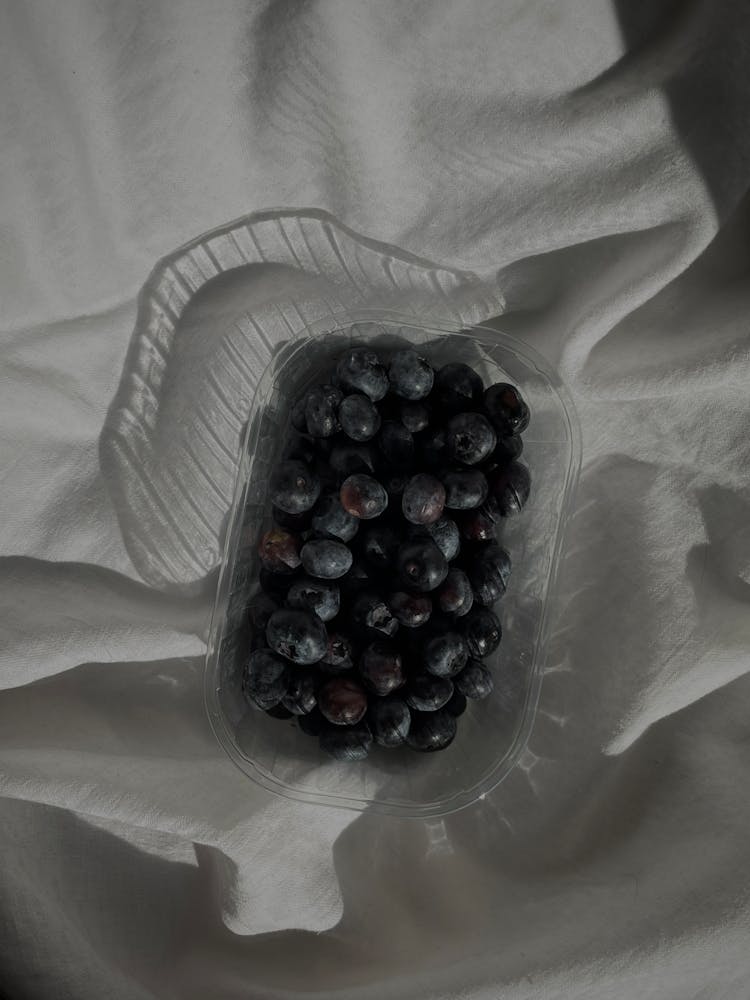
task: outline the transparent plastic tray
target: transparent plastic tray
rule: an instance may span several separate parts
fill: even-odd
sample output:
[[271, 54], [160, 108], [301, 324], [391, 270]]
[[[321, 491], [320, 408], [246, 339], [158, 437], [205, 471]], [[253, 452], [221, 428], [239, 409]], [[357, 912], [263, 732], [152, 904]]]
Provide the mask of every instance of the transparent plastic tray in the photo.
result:
[[[475, 327], [458, 332], [430, 321], [428, 326], [392, 314], [369, 312], [350, 316], [333, 333], [313, 324], [275, 355], [259, 382], [244, 438], [209, 638], [205, 678], [206, 709], [213, 729], [224, 750], [248, 777], [277, 793], [302, 800], [359, 810], [367, 808], [398, 815], [437, 816], [459, 809], [491, 790], [510, 772], [528, 740], [539, 697], [563, 531], [571, 510], [580, 461], [580, 437], [572, 404], [559, 377], [546, 362], [525, 345], [491, 328]], [[456, 738], [447, 750], [431, 754], [375, 748], [362, 762], [336, 762], [319, 750], [317, 741], [301, 732], [293, 720], [279, 721], [249, 706], [241, 693], [241, 672], [249, 641], [248, 602], [257, 585], [259, 535], [270, 523], [267, 487], [269, 476], [289, 433], [291, 404], [306, 387], [323, 379], [342, 350], [353, 341], [388, 348], [416, 344], [435, 365], [461, 360], [475, 368], [488, 384], [507, 380], [518, 386], [531, 408], [531, 422], [524, 435], [523, 460], [532, 472], [532, 496], [521, 514], [504, 521], [501, 538], [514, 563], [508, 590], [497, 608], [503, 627], [503, 642], [490, 664], [495, 677], [495, 692], [486, 700], [471, 703], [460, 720]]]

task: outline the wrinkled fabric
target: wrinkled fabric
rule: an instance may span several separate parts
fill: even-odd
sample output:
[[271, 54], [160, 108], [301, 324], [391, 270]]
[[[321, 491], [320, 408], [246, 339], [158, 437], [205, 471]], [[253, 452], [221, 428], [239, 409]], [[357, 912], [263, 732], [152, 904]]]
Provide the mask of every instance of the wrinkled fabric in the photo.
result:
[[[750, 760], [750, 356], [749, 205], [750, 16], [741, 0], [687, 3], [337, 0], [202, 3], [28, 2], [0, 4], [0, 992], [21, 1000], [321, 998], [743, 1000], [747, 996], [750, 890], [746, 777]], [[494, 326], [530, 343], [558, 368], [576, 404], [584, 444], [576, 509], [568, 527], [539, 712], [525, 755], [503, 784], [473, 806], [439, 820], [397, 819], [285, 800], [247, 781], [218, 747], [203, 710], [203, 656], [240, 434], [256, 382], [274, 349], [307, 324], [367, 306]], [[199, 262], [168, 283], [176, 298], [159, 298], [159, 259], [176, 268], [187, 243]], [[231, 229], [234, 248], [201, 235]], [[143, 306], [151, 292], [169, 325]]]

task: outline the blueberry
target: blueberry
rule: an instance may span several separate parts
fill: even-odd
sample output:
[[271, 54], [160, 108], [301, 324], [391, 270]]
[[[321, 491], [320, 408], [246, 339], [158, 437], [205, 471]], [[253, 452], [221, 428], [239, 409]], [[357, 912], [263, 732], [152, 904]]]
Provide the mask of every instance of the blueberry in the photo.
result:
[[302, 462], [295, 460], [288, 460], [277, 466], [270, 478], [269, 488], [272, 501], [274, 505], [291, 514], [299, 514], [311, 509], [317, 500], [320, 493], [320, 482], [317, 476]]
[[362, 392], [374, 402], [382, 400], [388, 390], [388, 376], [376, 353], [366, 348], [356, 347], [349, 350], [339, 359], [336, 369], [336, 374], [339, 385], [347, 392]]
[[385, 464], [396, 469], [409, 469], [413, 466], [415, 449], [413, 436], [402, 423], [395, 421], [385, 421], [380, 430], [377, 443], [384, 460]]
[[461, 510], [476, 508], [482, 505], [487, 498], [488, 490], [487, 480], [481, 470], [470, 468], [449, 470], [445, 472], [441, 476], [446, 492], [446, 507]]
[[495, 431], [487, 418], [480, 413], [464, 412], [456, 415], [449, 420], [447, 427], [446, 452], [449, 459], [467, 465], [475, 465], [487, 458], [495, 449], [497, 441]]
[[259, 555], [262, 565], [272, 572], [279, 573], [293, 573], [300, 565], [300, 539], [295, 535], [283, 529], [271, 528], [262, 535], [259, 547]]
[[422, 646], [422, 657], [425, 668], [430, 673], [440, 677], [452, 677], [461, 671], [467, 663], [469, 656], [469, 650], [463, 636], [459, 632], [442, 629], [437, 629], [427, 638]]
[[267, 715], [278, 720], [287, 720], [293, 718], [294, 714], [281, 703], [265, 710]]
[[445, 580], [438, 590], [436, 595], [437, 605], [443, 613], [456, 617], [460, 617], [466, 614], [471, 609], [473, 602], [473, 593], [471, 584], [468, 577], [461, 569], [452, 568]]
[[475, 605], [462, 622], [464, 637], [471, 656], [480, 659], [490, 655], [500, 644], [502, 633], [500, 622], [493, 612], [483, 606]]
[[519, 435], [514, 436], [499, 437], [496, 446], [491, 455], [490, 460], [499, 466], [504, 467], [521, 457], [523, 450], [523, 438]]
[[360, 473], [372, 473], [375, 469], [375, 459], [372, 449], [367, 445], [347, 443], [339, 443], [332, 449], [329, 460], [331, 468], [343, 479], [353, 474]]
[[310, 577], [302, 577], [294, 582], [290, 588], [287, 597], [287, 605], [291, 608], [309, 611], [325, 622], [330, 621], [338, 614], [340, 606], [340, 593], [337, 585], [327, 580], [317, 579]]
[[373, 570], [361, 559], [355, 558], [350, 569], [346, 575], [339, 581], [342, 592], [347, 595], [355, 594], [373, 586]]
[[313, 672], [303, 671], [293, 671], [288, 689], [282, 701], [283, 706], [293, 714], [299, 716], [308, 714], [316, 706], [317, 700], [316, 696], [317, 678]]
[[497, 544], [492, 543], [482, 547], [476, 552], [472, 554], [468, 569], [468, 573], [471, 585], [478, 601], [484, 605], [490, 605], [497, 601], [505, 593], [511, 570], [511, 561], [508, 553]]
[[467, 698], [474, 699], [482, 699], [487, 697], [492, 693], [494, 685], [492, 675], [480, 660], [470, 659], [466, 666], [454, 679], [454, 684], [457, 690]]
[[362, 474], [355, 474], [347, 478], [341, 486], [340, 497], [343, 508], [354, 516], [361, 519], [371, 519], [381, 515], [388, 505], [388, 496], [383, 486], [376, 480], [369, 476]]
[[316, 452], [314, 444], [310, 436], [299, 434], [294, 436], [284, 448], [282, 454], [284, 460], [297, 460], [311, 466], [316, 457]]
[[310, 736], [318, 737], [323, 730], [329, 725], [318, 708], [314, 707], [308, 714], [297, 716], [297, 723], [301, 731]]
[[363, 687], [356, 681], [348, 677], [334, 677], [323, 684], [318, 693], [318, 707], [325, 718], [335, 725], [354, 725], [363, 718], [367, 709], [367, 696]]
[[383, 485], [389, 497], [389, 502], [395, 502], [397, 506], [400, 506], [402, 496], [409, 478], [408, 473], [402, 470], [394, 469], [391, 470], [383, 469], [380, 476]]
[[441, 551], [432, 539], [419, 537], [407, 542], [400, 547], [397, 554], [397, 567], [400, 578], [407, 588], [421, 592], [427, 592], [433, 590], [441, 584], [448, 572], [448, 563]]
[[339, 406], [338, 415], [342, 430], [348, 437], [357, 442], [364, 442], [373, 438], [380, 428], [381, 420], [380, 415], [372, 402], [367, 396], [360, 394], [352, 394], [344, 398]]
[[418, 711], [431, 712], [443, 708], [450, 700], [453, 694], [453, 685], [449, 677], [439, 677], [426, 673], [416, 675], [410, 679], [405, 696], [406, 703], [411, 708]]
[[291, 423], [294, 429], [303, 434], [307, 433], [307, 425], [305, 412], [306, 404], [306, 396], [303, 396], [293, 404], [290, 415]]
[[367, 757], [372, 744], [372, 736], [368, 727], [364, 724], [345, 728], [339, 727], [325, 727], [320, 734], [319, 741], [321, 749], [336, 760], [349, 762], [361, 760]]
[[400, 405], [398, 413], [401, 422], [410, 433], [415, 434], [427, 429], [430, 423], [431, 411], [429, 405], [423, 401], [417, 401], [403, 400]]
[[400, 654], [393, 644], [385, 640], [375, 640], [366, 647], [363, 651], [358, 664], [359, 672], [365, 683], [375, 694], [382, 696], [388, 695], [404, 684], [405, 678]]
[[349, 548], [342, 542], [331, 539], [314, 539], [305, 543], [301, 550], [301, 559], [303, 567], [309, 575], [323, 579], [337, 579], [345, 575], [352, 565], [352, 554]]
[[530, 419], [529, 409], [517, 388], [507, 383], [497, 383], [490, 386], [483, 395], [483, 407], [499, 435], [504, 437], [519, 434], [527, 427]]
[[406, 741], [412, 749], [422, 752], [431, 752], [441, 750], [447, 747], [454, 739], [457, 731], [456, 718], [445, 709], [426, 713], [412, 712], [412, 722]]
[[419, 444], [419, 455], [420, 463], [426, 468], [432, 470], [440, 468], [445, 461], [446, 457], [447, 435], [445, 428], [440, 427], [430, 429], [420, 435]]
[[458, 527], [454, 521], [446, 516], [444, 516], [434, 523], [425, 525], [422, 530], [430, 536], [448, 561], [455, 559], [460, 550], [460, 540]]
[[320, 662], [320, 669], [327, 673], [342, 673], [353, 668], [353, 653], [351, 641], [339, 632], [331, 632], [328, 636], [327, 650]]
[[393, 614], [400, 624], [412, 628], [417, 628], [423, 625], [429, 620], [432, 610], [432, 602], [428, 596], [421, 594], [411, 594], [401, 591], [391, 593], [388, 599], [388, 604]]
[[384, 747], [392, 748], [403, 744], [409, 731], [411, 720], [411, 715], [407, 706], [401, 697], [394, 695], [389, 697], [372, 699], [368, 709], [367, 717], [372, 734], [376, 743]]
[[432, 524], [439, 520], [443, 512], [446, 495], [444, 486], [437, 478], [425, 473], [419, 473], [411, 478], [405, 486], [402, 499], [402, 510], [405, 517], [410, 523], [421, 525]]
[[362, 555], [366, 562], [375, 570], [383, 571], [392, 565], [400, 542], [399, 534], [391, 524], [378, 521], [366, 527], [362, 533], [361, 546]]
[[394, 353], [391, 359], [388, 375], [392, 391], [399, 396], [408, 400], [421, 400], [429, 394], [433, 387], [434, 375], [433, 370], [426, 360], [410, 349], [403, 349]]
[[250, 624], [255, 630], [264, 631], [270, 616], [279, 609], [278, 603], [270, 596], [262, 592], [258, 592], [251, 599], [248, 609], [248, 616]]
[[349, 513], [342, 507], [338, 493], [330, 493], [320, 498], [314, 509], [311, 522], [313, 529], [320, 534], [338, 539], [343, 542], [350, 542], [358, 532], [359, 520]]
[[504, 469], [497, 468], [488, 474], [488, 479], [491, 508], [501, 516], [506, 517], [516, 514], [525, 506], [530, 494], [530, 475], [526, 466], [518, 462], [513, 462]]
[[496, 522], [487, 507], [483, 506], [459, 514], [458, 522], [461, 534], [464, 539], [471, 542], [480, 542], [489, 541], [495, 538], [497, 529]]
[[355, 598], [352, 605], [351, 614], [353, 622], [357, 625], [376, 630], [388, 636], [393, 636], [398, 629], [398, 622], [381, 596], [375, 592], [364, 591]]
[[[305, 406], [305, 414], [307, 430], [312, 437], [319, 438], [327, 438], [336, 433], [339, 427], [336, 411], [337, 405], [336, 397], [326, 390], [326, 386], [315, 386], [307, 395]], [[334, 389], [340, 398], [341, 394]]]
[[245, 666], [242, 681], [242, 688], [247, 697], [259, 708], [268, 709], [278, 704], [286, 693], [290, 678], [289, 666], [280, 658], [268, 650], [260, 649], [251, 653]]
[[261, 566], [259, 573], [259, 581], [261, 589], [279, 603], [283, 603], [285, 599], [289, 589], [296, 578], [298, 574], [277, 574]]
[[272, 516], [273, 520], [277, 526], [284, 529], [298, 534], [308, 529], [311, 522], [312, 510], [308, 510], [297, 514], [293, 514], [283, 510], [275, 505], [272, 505]]
[[446, 704], [445, 709], [447, 712], [456, 718], [460, 717], [465, 711], [467, 707], [467, 699], [462, 693], [455, 688], [455, 682], [454, 684], [454, 691], [450, 701]]
[[484, 390], [483, 382], [479, 375], [466, 364], [458, 363], [451, 363], [442, 367], [436, 374], [433, 395], [438, 410], [447, 413], [453, 413], [473, 409], [481, 402]]
[[309, 612], [293, 609], [281, 609], [270, 616], [266, 629], [266, 638], [271, 649], [295, 663], [305, 665], [313, 664], [322, 659], [327, 650], [328, 638], [324, 625], [316, 616]]

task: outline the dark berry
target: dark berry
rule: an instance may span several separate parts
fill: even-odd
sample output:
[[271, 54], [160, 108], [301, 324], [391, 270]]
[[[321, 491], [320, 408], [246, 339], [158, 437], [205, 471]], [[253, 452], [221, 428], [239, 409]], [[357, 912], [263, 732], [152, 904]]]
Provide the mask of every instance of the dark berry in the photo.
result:
[[388, 376], [376, 353], [367, 348], [356, 347], [349, 350], [339, 359], [336, 370], [337, 379], [340, 386], [349, 393], [356, 392], [364, 393], [374, 402], [381, 400], [388, 390]]
[[488, 474], [489, 493], [492, 509], [497, 511], [500, 516], [507, 517], [518, 513], [525, 506], [530, 494], [530, 475], [526, 466], [518, 462], [513, 462], [504, 469], [497, 468]]
[[328, 642], [326, 652], [320, 662], [320, 669], [328, 673], [340, 673], [349, 670], [353, 667], [353, 653], [351, 641], [339, 632], [331, 632], [328, 636]]
[[317, 679], [313, 672], [293, 671], [287, 692], [281, 703], [293, 714], [299, 716], [307, 714], [316, 706], [317, 701], [316, 697]]
[[361, 760], [366, 758], [372, 745], [372, 735], [368, 727], [364, 724], [351, 727], [326, 727], [320, 732], [319, 742], [321, 749], [336, 760], [349, 762]]
[[520, 457], [523, 451], [523, 439], [520, 434], [515, 436], [503, 437], [498, 438], [497, 444], [490, 457], [490, 460], [499, 466], [503, 467], [516, 460]]
[[[336, 413], [337, 403], [336, 397], [326, 390], [326, 386], [316, 386], [308, 393], [305, 405], [305, 412], [307, 431], [314, 438], [327, 438], [336, 433], [339, 428], [339, 424]], [[329, 387], [335, 392], [341, 397], [341, 393], [333, 387]]]
[[449, 420], [447, 427], [446, 452], [449, 459], [467, 465], [475, 465], [487, 458], [495, 448], [497, 439], [495, 432], [488, 419], [478, 412], [464, 412], [456, 415]]
[[468, 577], [461, 569], [451, 568], [446, 579], [437, 591], [436, 596], [437, 605], [442, 612], [453, 617], [461, 617], [469, 611], [473, 603], [473, 593], [471, 584]]
[[432, 610], [432, 603], [429, 597], [423, 594], [412, 594], [401, 591], [397, 591], [391, 594], [388, 599], [388, 604], [397, 621], [406, 627], [417, 628], [423, 625], [429, 620]]
[[467, 706], [467, 699], [461, 692], [456, 689], [454, 683], [454, 691], [450, 701], [445, 705], [445, 710], [456, 718], [460, 717], [466, 710]]
[[424, 467], [431, 470], [439, 469], [444, 463], [446, 459], [447, 432], [443, 427], [426, 430], [419, 438], [419, 460]]
[[482, 505], [487, 498], [488, 490], [487, 480], [481, 470], [470, 468], [447, 470], [441, 477], [446, 491], [446, 507], [461, 510], [476, 508]]
[[354, 559], [351, 567], [347, 574], [339, 581], [340, 588], [345, 595], [351, 595], [373, 586], [373, 570], [362, 560], [358, 559]]
[[307, 432], [307, 427], [305, 411], [306, 405], [306, 395], [294, 402], [292, 407], [290, 417], [293, 428], [297, 431], [303, 434]]
[[400, 536], [393, 526], [387, 523], [376, 522], [363, 530], [361, 541], [361, 551], [364, 559], [373, 569], [381, 571], [386, 569], [393, 564], [400, 541]]
[[497, 544], [492, 543], [471, 554], [471, 559], [467, 561], [468, 575], [474, 592], [478, 601], [484, 605], [491, 605], [504, 595], [511, 572], [511, 561], [507, 552]]
[[331, 468], [343, 479], [357, 473], [372, 473], [375, 468], [375, 460], [374, 455], [370, 447], [366, 445], [349, 443], [335, 445], [331, 452], [329, 460]]
[[411, 720], [411, 715], [407, 706], [401, 697], [396, 695], [388, 697], [371, 699], [367, 715], [369, 725], [376, 743], [384, 747], [395, 747], [403, 744], [409, 731]]
[[375, 592], [365, 591], [357, 596], [353, 602], [351, 611], [352, 619], [356, 625], [377, 630], [388, 636], [392, 636], [398, 629], [398, 622], [381, 596]]
[[504, 437], [521, 433], [528, 425], [530, 417], [529, 409], [519, 392], [517, 388], [507, 383], [497, 383], [490, 386], [484, 394], [483, 405], [485, 411], [492, 422], [499, 436]]
[[397, 395], [408, 400], [420, 400], [427, 396], [433, 388], [434, 372], [428, 362], [414, 351], [408, 348], [397, 351], [393, 354], [390, 365], [388, 375], [392, 391]]
[[416, 675], [409, 680], [405, 695], [406, 704], [414, 710], [429, 712], [441, 709], [449, 702], [453, 694], [453, 685], [449, 677], [439, 677], [426, 673]]
[[457, 690], [467, 698], [474, 699], [482, 699], [488, 697], [493, 691], [493, 679], [489, 670], [478, 659], [470, 659], [466, 666], [454, 679], [454, 684]]
[[414, 453], [415, 449], [413, 436], [402, 423], [395, 421], [385, 421], [382, 425], [378, 438], [378, 446], [383, 457], [385, 464], [396, 469], [411, 469], [414, 462]]
[[439, 586], [448, 574], [448, 563], [438, 546], [429, 538], [418, 537], [400, 546], [397, 555], [397, 566], [400, 579], [407, 588], [421, 592], [429, 592]]
[[290, 678], [290, 672], [288, 664], [268, 650], [260, 649], [251, 653], [245, 666], [242, 681], [242, 688], [247, 697], [258, 707], [266, 710], [278, 704], [286, 693]]
[[478, 374], [466, 364], [458, 363], [451, 363], [444, 366], [436, 373], [433, 396], [439, 412], [452, 413], [474, 409], [482, 399], [484, 388], [482, 380]]
[[402, 499], [402, 510], [406, 519], [414, 524], [421, 525], [432, 524], [439, 520], [443, 512], [446, 494], [443, 484], [435, 477], [425, 473], [421, 473], [412, 477], [405, 486]]
[[277, 526], [284, 529], [298, 534], [308, 529], [311, 523], [312, 510], [308, 510], [297, 514], [293, 514], [283, 510], [275, 505], [272, 505], [272, 517]]
[[287, 460], [276, 467], [271, 476], [269, 486], [272, 502], [278, 507], [291, 514], [299, 514], [311, 509], [317, 500], [320, 493], [320, 482], [317, 476], [302, 462], [295, 460]]
[[342, 431], [351, 439], [358, 442], [364, 442], [373, 438], [380, 428], [381, 420], [380, 415], [373, 403], [367, 396], [360, 394], [352, 394], [344, 398], [339, 407], [338, 414]]
[[460, 540], [458, 528], [455, 522], [450, 518], [443, 516], [433, 524], [426, 524], [422, 530], [430, 536], [448, 561], [455, 559], [460, 550]]
[[283, 460], [297, 460], [311, 466], [316, 457], [316, 452], [314, 444], [310, 437], [300, 434], [294, 436], [285, 447], [282, 453]]
[[310, 736], [318, 737], [323, 730], [329, 725], [318, 708], [314, 707], [308, 714], [297, 716], [297, 723], [301, 731]]
[[403, 470], [394, 469], [390, 470], [388, 468], [381, 470], [380, 477], [383, 484], [389, 497], [389, 503], [394, 501], [398, 507], [405, 488], [409, 478], [409, 474]]
[[336, 725], [353, 725], [362, 719], [367, 709], [367, 696], [364, 689], [359, 683], [348, 677], [335, 677], [325, 682], [319, 690], [318, 695], [318, 707], [325, 718], [330, 722]]
[[366, 647], [363, 651], [358, 664], [359, 672], [365, 683], [372, 691], [381, 696], [387, 695], [403, 685], [405, 678], [403, 670], [401, 657], [393, 644], [385, 640], [375, 640]]
[[412, 722], [406, 741], [412, 749], [422, 752], [431, 752], [441, 750], [447, 747], [454, 739], [457, 731], [456, 718], [445, 709], [432, 712], [424, 713], [416, 712], [412, 713]]
[[323, 658], [327, 649], [328, 639], [325, 627], [318, 617], [309, 612], [284, 608], [271, 615], [266, 628], [266, 635], [269, 646], [276, 652], [295, 663], [305, 665], [316, 663]]
[[471, 611], [466, 615], [462, 621], [463, 634], [471, 656], [480, 659], [490, 655], [500, 644], [502, 633], [500, 622], [494, 613], [487, 608], [475, 604]]
[[280, 720], [286, 720], [294, 718], [294, 714], [281, 703], [266, 710], [266, 714], [275, 719]]
[[302, 577], [294, 582], [290, 588], [287, 597], [287, 603], [291, 608], [309, 611], [325, 622], [330, 621], [338, 614], [340, 606], [340, 591], [337, 585], [327, 580]]
[[280, 608], [278, 604], [271, 596], [262, 592], [257, 592], [251, 599], [248, 608], [248, 615], [249, 621], [253, 629], [264, 632], [268, 621], [271, 615]]
[[419, 433], [427, 428], [430, 422], [431, 412], [429, 405], [423, 401], [414, 401], [404, 400], [401, 403], [398, 411], [401, 423], [413, 434]]
[[330, 493], [320, 498], [314, 509], [311, 523], [314, 530], [322, 535], [326, 535], [338, 539], [343, 542], [350, 542], [358, 532], [359, 520], [345, 510], [341, 504], [338, 493]]
[[422, 657], [426, 671], [439, 677], [453, 677], [463, 669], [469, 659], [469, 650], [463, 637], [459, 632], [441, 629], [437, 629], [434, 633], [427, 637], [422, 646]]
[[312, 576], [324, 579], [337, 579], [343, 576], [350, 568], [352, 564], [352, 554], [349, 548], [341, 541], [330, 539], [314, 539], [305, 543], [301, 550], [301, 561], [306, 572]]
[[495, 538], [497, 529], [496, 522], [487, 508], [484, 506], [461, 513], [457, 518], [461, 534], [466, 541], [479, 542], [489, 541]]
[[371, 519], [381, 515], [388, 505], [388, 496], [383, 486], [376, 480], [369, 476], [362, 474], [355, 474], [347, 478], [341, 486], [340, 499], [345, 510], [354, 516], [361, 519]]
[[295, 535], [283, 529], [277, 528], [271, 528], [262, 535], [259, 547], [259, 554], [261, 562], [270, 572], [281, 573], [291, 573], [298, 568], [301, 562], [300, 555], [300, 539]]

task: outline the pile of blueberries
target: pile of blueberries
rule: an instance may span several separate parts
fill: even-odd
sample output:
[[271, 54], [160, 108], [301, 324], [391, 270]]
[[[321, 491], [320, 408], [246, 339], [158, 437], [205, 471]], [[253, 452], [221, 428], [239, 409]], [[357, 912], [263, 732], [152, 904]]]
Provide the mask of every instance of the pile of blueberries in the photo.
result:
[[260, 539], [260, 590], [250, 603], [251, 650], [243, 671], [243, 691], [252, 704], [278, 719], [296, 717], [299, 727], [337, 760], [364, 759], [374, 743], [388, 748], [406, 745], [418, 751], [437, 751], [451, 744], [468, 698], [481, 699], [493, 690], [493, 677], [483, 660], [498, 648], [502, 627], [492, 607], [506, 590], [512, 561], [496, 539], [501, 520], [520, 511], [530, 496], [528, 468], [518, 461], [530, 411], [516, 387], [504, 382], [485, 387], [477, 371], [459, 362], [435, 369], [413, 349], [396, 350], [387, 364], [368, 347], [352, 347], [340, 357], [330, 381], [310, 389], [292, 408], [293, 433], [269, 482], [274, 524]]

